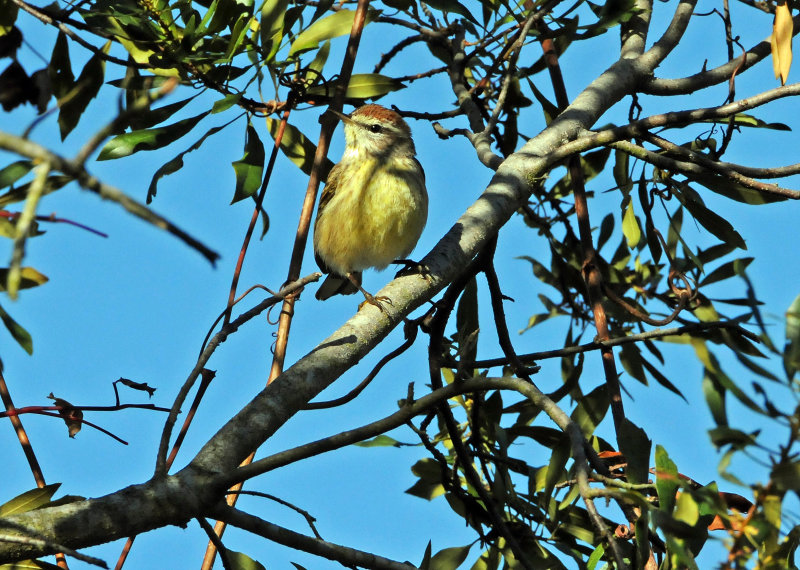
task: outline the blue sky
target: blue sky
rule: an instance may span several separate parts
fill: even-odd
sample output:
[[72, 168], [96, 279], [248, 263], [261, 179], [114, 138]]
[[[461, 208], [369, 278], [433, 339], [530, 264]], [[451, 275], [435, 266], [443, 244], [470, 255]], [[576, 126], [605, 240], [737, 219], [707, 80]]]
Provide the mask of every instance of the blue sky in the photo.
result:
[[[5, 374], [17, 406], [46, 405], [49, 392], [80, 405], [113, 404], [112, 382], [121, 376], [156, 386], [153, 404], [168, 406], [192, 367], [206, 331], [224, 306], [236, 257], [252, 210], [248, 201], [230, 206], [235, 181], [230, 163], [243, 155], [244, 121], [210, 139], [204, 149], [188, 156], [184, 170], [161, 181], [154, 208], [223, 255], [216, 269], [177, 240], [129, 216], [118, 207], [72, 186], [43, 199], [39, 212], [70, 218], [110, 234], [106, 240], [66, 225], [46, 225], [47, 234], [29, 241], [26, 262], [48, 276], [51, 282], [2, 305], [34, 336], [34, 355], [29, 357], [0, 332]], [[400, 560], [420, 561], [429, 537], [435, 550], [466, 544], [474, 538], [441, 499], [430, 504], [402, 492], [416, 481], [409, 468], [422, 454], [418, 448], [361, 449], [353, 447], [268, 474], [247, 487], [273, 493], [313, 513], [323, 538]], [[62, 482], [61, 494], [97, 496], [150, 477], [163, 419], [159, 413], [130, 410], [90, 418], [131, 443], [126, 447], [89, 428], [70, 441], [60, 421], [31, 415], [23, 418], [48, 482]], [[690, 404], [657, 385], [646, 388], [627, 376], [622, 380], [632, 397], [625, 400], [628, 416], [668, 450], [680, 469], [702, 483], [717, 479], [717, 460], [704, 431], [713, 426], [700, 389], [701, 368], [687, 347], [667, 351], [671, 372]], [[747, 256], [757, 257], [749, 270], [777, 342], [782, 345], [783, 313], [800, 291], [800, 263], [793, 249], [797, 206], [789, 202], [749, 208], [704, 192], [707, 205], [733, 222], [748, 244]], [[205, 440], [264, 385], [271, 360], [270, 347], [275, 328], [262, 317], [250, 323], [219, 349], [208, 366], [218, 371], [175, 466], [183, 466]], [[410, 121], [430, 192], [430, 220], [413, 256], [422, 258], [485, 187], [492, 174], [478, 163], [466, 139], [440, 140], [426, 123]], [[406, 357], [389, 365], [359, 399], [343, 408], [298, 414], [261, 450], [260, 456], [372, 421], [393, 412], [408, 383], [426, 384], [425, 348], [422, 337]], [[272, 226], [265, 239], [250, 245], [239, 290], [258, 282], [277, 289], [283, 283], [306, 181], [300, 171], [281, 155], [266, 196]], [[496, 264], [505, 293], [519, 301], [506, 306], [511, 331], [523, 329], [530, 315], [541, 310], [534, 295], [545, 291], [520, 255], [548, 258], [545, 242], [514, 218], [501, 232]], [[160, 567], [196, 567], [205, 547], [204, 535], [194, 523], [187, 529], [164, 529], [139, 537], [125, 568], [152, 568], [156, 552]], [[142, 202], [153, 172], [212, 126], [228, 119], [216, 116], [202, 123], [189, 137], [164, 150], [91, 165], [92, 172]], [[358, 299], [339, 297], [319, 305], [311, 288], [298, 305], [286, 363], [305, 354], [355, 312]], [[696, 72], [706, 56], [710, 67], [723, 61], [722, 25], [715, 16], [694, 20], [687, 40], [660, 69], [659, 76], [676, 77]], [[734, 142], [727, 160], [752, 165], [779, 165], [797, 162], [793, 133], [752, 130]], [[615, 59], [619, 40], [613, 32], [597, 42], [573, 46], [561, 62], [572, 98]], [[110, 89], [90, 105], [86, 121], [60, 146], [54, 115], [35, 128], [33, 138], [69, 155], [113, 115], [117, 105]], [[290, 568], [290, 560], [314, 569], [338, 565], [231, 531], [224, 538], [229, 548], [244, 551], [271, 568]], [[444, 78], [413, 85], [380, 101], [406, 109], [446, 108], [454, 98]], [[7, 472], [0, 501], [35, 486], [11, 428], [0, 431]], [[565, 324], [556, 320], [515, 338], [519, 353], [560, 347]], [[734, 26], [746, 48], [770, 33], [771, 18], [754, 10], [734, 12]], [[398, 331], [322, 396], [340, 395], [359, 382], [377, 360], [403, 340]], [[384, 26], [367, 26], [355, 71], [367, 73], [389, 45]], [[300, 516], [264, 499], [244, 498], [239, 505], [273, 522], [306, 532]], [[740, 98], [777, 86], [768, 60], [736, 82]], [[800, 127], [794, 101], [783, 100], [756, 112], [757, 117]], [[45, 56], [50, 52], [51, 31], [21, 16], [25, 34]], [[490, 314], [483, 308], [479, 357], [498, 356]], [[0, 129], [20, 134], [35, 116], [29, 107], [3, 117]], [[708, 97], [683, 97], [678, 109], [723, 103], [727, 90], [723, 85]], [[316, 141], [319, 109], [293, 114], [293, 122]], [[535, 380], [547, 391], [561, 383], [558, 362], [547, 362]], [[592, 207], [596, 226], [609, 206], [616, 207], [620, 196], [609, 192]], [[644, 98], [646, 114], [677, 108], [673, 99]], [[374, 292], [391, 278], [391, 271], [366, 273], [365, 287]], [[520, 130], [531, 136], [544, 126], [539, 112], [529, 112]], [[116, 542], [90, 551], [114, 564], [122, 543]], [[744, 387], [754, 378], [724, 358], [724, 365]], [[44, 65], [24, 46], [19, 57], [29, 71]], [[328, 66], [337, 70], [345, 38], [335, 40]], [[741, 296], [743, 289], [718, 288], [706, 294], [716, 297]], [[628, 108], [623, 103], [599, 122], [621, 121]], [[730, 413], [746, 429], [757, 420], [742, 410]], [[338, 127], [329, 157], [340, 157], [344, 140]], [[615, 184], [605, 175], [590, 183], [598, 194]], [[599, 355], [591, 354], [586, 365], [601, 383]], [[383, 72], [402, 76], [407, 70], [398, 59]], [[187, 109], [201, 109], [215, 99], [204, 94]], [[75, 75], [86, 52], [72, 46]], [[427, 50], [418, 46], [404, 52], [407, 58], [425, 57]], [[301, 274], [317, 270], [309, 249]], [[395, 438], [413, 443], [413, 433], [398, 430]], [[539, 47], [531, 44], [522, 57], [538, 58]], [[676, 2], [656, 3], [662, 17]], [[255, 122], [266, 145], [270, 142], [262, 123]], [[697, 231], [702, 246], [716, 240]], [[107, 80], [121, 77], [119, 70], [107, 69]], [[701, 1], [698, 13], [718, 5]], [[172, 102], [190, 94], [186, 89], [167, 100]], [[605, 422], [600, 433], [610, 436], [610, 425]], [[144, 401], [136, 393], [128, 401]], [[724, 490], [739, 491], [725, 482]], [[591, 372], [584, 380], [592, 388]]]

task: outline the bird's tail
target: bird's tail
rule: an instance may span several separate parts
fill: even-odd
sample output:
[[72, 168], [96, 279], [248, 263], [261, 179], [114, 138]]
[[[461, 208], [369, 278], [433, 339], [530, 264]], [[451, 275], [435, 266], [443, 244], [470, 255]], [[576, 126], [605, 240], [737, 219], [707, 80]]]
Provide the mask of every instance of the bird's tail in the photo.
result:
[[[337, 294], [348, 295], [356, 293], [359, 289], [346, 277], [334, 274], [329, 274], [320, 286], [315, 295], [316, 299], [323, 301]], [[362, 277], [360, 272], [353, 272], [352, 275], [357, 282], [361, 284]]]

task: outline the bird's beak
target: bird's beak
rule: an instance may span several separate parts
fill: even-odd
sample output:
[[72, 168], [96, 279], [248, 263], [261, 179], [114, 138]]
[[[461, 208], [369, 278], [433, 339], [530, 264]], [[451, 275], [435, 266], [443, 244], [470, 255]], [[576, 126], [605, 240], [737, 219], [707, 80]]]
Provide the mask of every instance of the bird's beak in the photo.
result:
[[329, 112], [334, 115], [342, 121], [343, 123], [348, 124], [352, 124], [353, 120], [347, 115], [338, 111], [332, 109], [328, 109], [328, 113]]

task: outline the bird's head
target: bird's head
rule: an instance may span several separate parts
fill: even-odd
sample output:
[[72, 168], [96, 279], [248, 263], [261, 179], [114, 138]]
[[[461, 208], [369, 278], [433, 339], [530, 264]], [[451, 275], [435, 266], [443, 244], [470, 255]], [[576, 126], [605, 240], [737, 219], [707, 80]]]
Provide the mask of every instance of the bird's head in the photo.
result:
[[370, 104], [358, 108], [348, 116], [335, 111], [331, 111], [345, 123], [346, 152], [362, 153], [385, 157], [394, 156], [415, 156], [414, 144], [412, 140], [410, 128], [400, 115], [394, 111], [375, 104]]

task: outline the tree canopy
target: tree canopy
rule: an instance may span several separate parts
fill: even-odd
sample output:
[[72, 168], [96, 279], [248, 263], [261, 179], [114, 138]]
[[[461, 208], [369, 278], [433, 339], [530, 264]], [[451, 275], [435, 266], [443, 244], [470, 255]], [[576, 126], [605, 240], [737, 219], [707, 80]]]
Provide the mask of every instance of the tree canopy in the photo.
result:
[[[189, 525], [202, 529], [203, 567], [257, 568], [260, 555], [231, 548], [226, 527], [248, 534], [253, 551], [271, 543], [348, 566], [380, 569], [611, 568], [793, 568], [800, 532], [796, 511], [800, 477], [797, 369], [800, 365], [800, 301], [766, 308], [760, 297], [759, 252], [772, 252], [779, 287], [795, 296], [798, 261], [791, 245], [771, 237], [790, 228], [798, 177], [795, 100], [800, 84], [788, 84], [794, 23], [790, 2], [613, 0], [605, 3], [542, 1], [286, 0], [94, 0], [37, 5], [23, 0], [0, 0], [0, 228], [8, 246], [0, 314], [5, 332], [0, 392], [20, 450], [5, 446], [5, 456], [24, 457], [38, 487], [0, 497], [0, 561], [46, 567], [48, 554], [100, 565], [94, 547], [119, 539], [118, 569], [136, 548], [135, 536]], [[347, 110], [369, 100], [395, 109], [412, 124], [432, 201], [430, 221], [417, 251], [423, 273], [367, 276], [389, 304], [356, 308], [352, 298], [319, 304], [312, 296], [318, 278], [307, 239], [319, 188], [335, 160], [337, 119], [325, 109]], [[432, 531], [403, 517], [399, 494], [385, 489], [380, 507], [422, 545], [383, 552], [372, 528], [351, 527], [352, 544], [330, 540], [316, 529], [314, 498], [295, 505], [266, 481], [324, 456], [336, 470], [319, 474], [318, 493], [333, 495], [347, 487], [353, 445], [364, 457], [391, 452], [415, 482], [405, 492], [453, 525]], [[117, 447], [107, 461], [118, 479], [47, 484], [41, 457], [58, 453], [25, 432], [33, 413], [54, 416], [78, 439], [136, 437], [138, 450]], [[23, 351], [61, 371], [56, 355], [98, 343], [103, 367], [116, 375], [114, 405], [79, 402], [53, 380], [24, 381], [19, 371]], [[140, 377], [150, 341], [174, 362], [151, 367], [183, 376], [181, 383]], [[305, 519], [309, 530], [291, 528], [253, 505], [273, 502]], [[102, 198], [116, 235], [90, 220], [91, 201], [75, 187]], [[50, 250], [67, 262], [61, 285], [40, 262]], [[54, 226], [91, 237], [65, 254]], [[48, 307], [44, 291], [64, 286], [70, 307]], [[692, 460], [669, 445], [680, 431], [691, 434]], [[97, 315], [59, 330], [60, 311]], [[104, 250], [96, 243], [107, 233], [126, 249]], [[20, 401], [34, 385], [53, 401]], [[217, 267], [214, 278], [199, 277], [196, 260]], [[363, 476], [376, 480], [387, 475], [377, 460]], [[73, 280], [87, 261], [97, 272], [83, 282]], [[69, 456], [76, 464], [90, 461], [91, 447]], [[648, 415], [675, 419], [668, 425], [644, 425]], [[709, 476], [699, 459], [718, 461], [718, 474]], [[68, 366], [80, 378], [90, 367], [81, 361]], [[69, 216], [41, 213], [56, 202]], [[747, 218], [771, 220], [756, 233]], [[466, 544], [441, 548], [451, 533]], [[13, 489], [27, 477], [15, 472]]]

